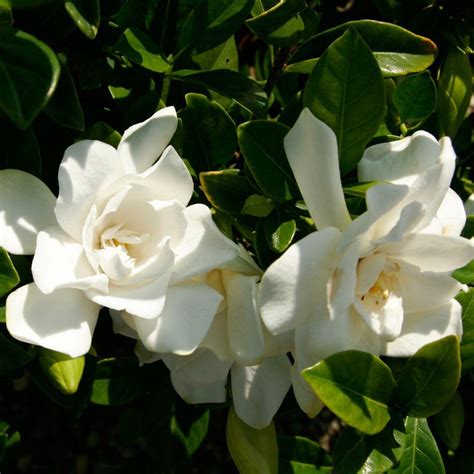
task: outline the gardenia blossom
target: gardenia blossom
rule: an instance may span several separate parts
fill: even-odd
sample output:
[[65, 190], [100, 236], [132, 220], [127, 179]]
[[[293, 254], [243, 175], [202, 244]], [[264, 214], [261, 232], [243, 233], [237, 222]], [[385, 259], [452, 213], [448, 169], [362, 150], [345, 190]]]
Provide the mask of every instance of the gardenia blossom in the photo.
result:
[[[176, 391], [187, 403], [221, 403], [226, 401], [227, 396], [226, 385], [229, 372], [234, 407], [239, 417], [250, 426], [259, 429], [268, 425], [281, 404], [291, 384], [290, 372], [291, 364], [286, 354], [291, 348], [292, 340], [286, 335], [276, 337], [269, 334], [261, 321], [256, 302], [259, 281], [262, 272], [244, 249], [236, 246], [239, 251], [239, 256], [227, 264], [209, 272], [204, 277], [208, 284], [221, 294], [223, 298], [208, 333], [200, 345], [192, 354], [183, 356], [169, 353], [161, 354], [148, 351], [140, 341], [137, 345], [136, 353], [142, 363], [149, 363], [161, 359], [171, 371], [171, 380]], [[135, 323], [138, 319], [126, 313], [112, 312], [115, 331], [129, 337], [140, 339]]]
[[[262, 279], [259, 301], [264, 322], [273, 335], [295, 330], [295, 365], [293, 375], [334, 353], [350, 349], [362, 350], [376, 354], [399, 357], [410, 356], [423, 345], [444, 336], [462, 334], [461, 307], [454, 297], [463, 287], [449, 275], [454, 270], [465, 265], [474, 258], [473, 242], [458, 236], [466, 220], [462, 204], [449, 188], [455, 166], [455, 155], [448, 137], [439, 141], [423, 131], [403, 140], [373, 146], [367, 150], [359, 168], [361, 179], [394, 180], [394, 183], [375, 184], [366, 193], [367, 211], [352, 221], [346, 206], [339, 172], [336, 136], [328, 126], [315, 117], [305, 108], [285, 139], [285, 151], [306, 204], [318, 230], [294, 244], [268, 268]], [[298, 402], [310, 416], [314, 416], [323, 405], [312, 393], [304, 380], [300, 379], [295, 391]]]
[[139, 336], [150, 351], [191, 354], [206, 336], [223, 296], [199, 276], [234, 258], [238, 254], [234, 244], [221, 234], [213, 222], [210, 209], [200, 203], [187, 207], [193, 193], [192, 179], [183, 161], [171, 146], [167, 146], [177, 127], [177, 117], [174, 108], [170, 107], [159, 111], [147, 120], [126, 130], [117, 148], [95, 140], [79, 141], [67, 149], [59, 169], [59, 195], [57, 200], [42, 182], [33, 176], [17, 170], [0, 171], [0, 245], [13, 254], [34, 254], [32, 269], [34, 283], [21, 287], [9, 295], [6, 305], [7, 328], [14, 338], [75, 356], [88, 352], [100, 308], [104, 306], [133, 315]]

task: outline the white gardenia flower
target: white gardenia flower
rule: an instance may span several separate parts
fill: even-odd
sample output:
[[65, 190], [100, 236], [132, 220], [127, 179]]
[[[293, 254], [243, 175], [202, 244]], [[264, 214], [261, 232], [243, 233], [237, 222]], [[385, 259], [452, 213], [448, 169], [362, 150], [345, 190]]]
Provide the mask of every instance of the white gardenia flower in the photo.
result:
[[431, 135], [421, 132], [407, 139], [371, 147], [366, 152], [359, 168], [360, 178], [366, 180], [376, 179], [396, 182], [374, 185], [366, 193], [367, 211], [352, 222], [345, 204], [339, 171], [336, 136], [330, 128], [305, 109], [285, 139], [285, 151], [309, 211], [318, 229], [291, 246], [264, 274], [261, 285], [260, 302], [262, 317], [269, 331], [275, 335], [295, 329], [295, 350], [294, 384], [296, 397], [302, 407], [312, 417], [322, 406], [301, 377], [298, 385], [295, 379], [301, 370], [338, 351], [356, 349], [387, 356], [410, 356], [423, 345], [446, 335], [462, 335], [461, 308], [454, 296], [463, 288], [449, 273], [474, 259], [473, 242], [459, 236], [465, 220], [462, 204], [449, 188], [455, 165], [455, 156], [449, 138], [442, 138], [439, 143]]
[[193, 192], [192, 178], [182, 160], [172, 146], [167, 146], [177, 127], [177, 117], [173, 106], [159, 111], [147, 120], [126, 130], [117, 149], [99, 141], [87, 140], [76, 143], [67, 149], [59, 169], [59, 195], [57, 200], [42, 182], [29, 174], [16, 170], [0, 170], [0, 245], [12, 253], [23, 254], [35, 253], [32, 266], [34, 283], [19, 288], [8, 297], [6, 307], [7, 326], [12, 336], [20, 340], [76, 356], [87, 353], [101, 305], [136, 316], [137, 328], [147, 334], [142, 339], [150, 350], [187, 354], [193, 352], [208, 332], [222, 296], [205, 282], [195, 278], [236, 256], [235, 247], [217, 230], [207, 206], [198, 204], [187, 207]]
[[[231, 262], [207, 273], [205, 277], [209, 285], [222, 295], [222, 299], [211, 327], [204, 340], [192, 354], [183, 356], [169, 353], [154, 353], [149, 351], [139, 342], [136, 349], [137, 355], [142, 363], [149, 363], [162, 359], [171, 372], [171, 380], [176, 391], [187, 403], [224, 403], [227, 397], [226, 386], [229, 371], [234, 407], [239, 417], [250, 426], [259, 429], [268, 425], [281, 404], [291, 384], [290, 372], [291, 364], [286, 354], [291, 348], [292, 341], [286, 334], [282, 336], [271, 336], [261, 322], [256, 301], [259, 280], [262, 272], [244, 249], [236, 246], [240, 255]], [[137, 318], [125, 313], [112, 312], [115, 332], [141, 340], [136, 324]]]

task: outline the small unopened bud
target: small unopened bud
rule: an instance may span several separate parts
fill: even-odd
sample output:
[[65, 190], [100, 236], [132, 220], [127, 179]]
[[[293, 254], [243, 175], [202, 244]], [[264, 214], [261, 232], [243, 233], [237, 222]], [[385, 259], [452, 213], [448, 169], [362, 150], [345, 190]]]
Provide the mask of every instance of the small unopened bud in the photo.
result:
[[240, 474], [277, 474], [278, 470], [278, 448], [275, 428], [273, 421], [270, 425], [263, 429], [254, 429], [242, 421], [236, 413], [232, 406], [228, 414], [226, 434], [228, 448], [232, 458], [239, 471]]

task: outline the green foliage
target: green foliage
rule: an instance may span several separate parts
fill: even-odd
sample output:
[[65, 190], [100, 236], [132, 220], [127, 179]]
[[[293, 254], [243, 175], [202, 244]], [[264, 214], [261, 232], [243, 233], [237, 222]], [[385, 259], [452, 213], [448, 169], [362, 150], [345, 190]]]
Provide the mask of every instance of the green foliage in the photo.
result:
[[65, 0], [64, 5], [66, 10], [78, 28], [88, 39], [92, 40], [97, 36], [100, 20], [100, 11], [99, 0]]
[[465, 418], [463, 402], [458, 392], [457, 391], [448, 404], [434, 417], [434, 424], [437, 434], [446, 446], [449, 449], [455, 451], [459, 446]]
[[459, 294], [456, 298], [462, 306], [463, 336], [461, 342], [461, 352], [462, 368], [463, 372], [470, 370], [474, 367], [474, 289], [471, 288], [468, 292]]
[[8, 254], [4, 249], [0, 247], [0, 298], [12, 290], [20, 281], [19, 276]]

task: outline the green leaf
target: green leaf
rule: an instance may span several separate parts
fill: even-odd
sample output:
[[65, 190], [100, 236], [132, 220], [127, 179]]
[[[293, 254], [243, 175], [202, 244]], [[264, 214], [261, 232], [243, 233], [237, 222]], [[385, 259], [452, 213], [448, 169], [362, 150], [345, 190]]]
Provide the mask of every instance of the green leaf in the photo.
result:
[[89, 39], [94, 39], [97, 34], [100, 22], [100, 13], [99, 0], [65, 0], [65, 8], [71, 18], [82, 33]]
[[249, 196], [255, 192], [247, 178], [236, 169], [229, 169], [221, 171], [202, 172], [199, 176], [202, 189], [210, 203], [217, 209], [222, 211], [239, 214]]
[[395, 383], [390, 368], [373, 354], [352, 350], [337, 353], [328, 357], [311, 368], [306, 369], [301, 373], [316, 394], [328, 407], [332, 411], [349, 425], [364, 433], [373, 434], [382, 431], [390, 419], [389, 406], [394, 390]]
[[429, 39], [415, 34], [397, 25], [373, 20], [358, 20], [348, 22], [323, 32], [314, 36], [304, 43], [300, 47], [290, 59], [290, 64], [313, 58], [319, 57], [328, 46], [350, 28], [354, 28], [367, 44], [373, 53], [385, 77], [399, 76], [424, 71], [434, 62], [437, 52], [437, 46]]
[[197, 450], [205, 439], [208, 431], [210, 415], [209, 414], [209, 410], [200, 410], [196, 407], [192, 406], [192, 411], [188, 409], [186, 420], [180, 424], [177, 417], [173, 416], [171, 420], [171, 430], [174, 436], [180, 443], [183, 446], [188, 457], [191, 457]]
[[11, 291], [20, 281], [19, 275], [14, 267], [9, 255], [1, 246], [0, 249], [0, 297], [2, 297]]
[[215, 91], [234, 100], [245, 110], [253, 114], [258, 118], [265, 118], [267, 114], [266, 108], [267, 104], [267, 98], [265, 93], [261, 87], [257, 83], [246, 76], [236, 72], [225, 69], [217, 69], [209, 71], [182, 70], [168, 74], [171, 79], [183, 82], [207, 89]]
[[365, 42], [354, 29], [349, 29], [326, 50], [319, 60], [309, 78], [304, 91], [304, 105], [310, 109], [316, 117], [320, 119], [332, 128], [337, 138], [341, 172], [343, 176], [354, 168], [362, 156], [365, 146], [375, 134], [385, 115], [385, 90], [382, 76], [376, 61]]
[[293, 240], [296, 230], [296, 223], [294, 219], [284, 220], [276, 208], [264, 221], [264, 229], [267, 242], [271, 250], [277, 253], [282, 253], [287, 249]]
[[100, 405], [112, 405], [114, 406], [126, 404], [134, 400], [142, 393], [143, 387], [142, 380], [137, 360], [131, 357], [123, 357], [119, 358], [111, 358], [99, 360], [97, 364], [90, 398], [91, 402]]
[[462, 432], [464, 424], [464, 409], [463, 402], [458, 392], [456, 392], [450, 402], [437, 414], [433, 418], [435, 428], [438, 435], [447, 448], [454, 451], [459, 447]]
[[224, 109], [217, 103], [200, 94], [191, 93], [186, 95], [186, 107], [179, 112], [179, 117], [182, 121], [183, 127], [183, 145], [182, 156], [190, 162], [196, 171], [212, 169], [231, 160], [237, 148], [237, 136], [234, 122]]
[[278, 447], [275, 427], [273, 422], [268, 426], [262, 429], [254, 429], [243, 422], [237, 415], [232, 405], [228, 415], [226, 431], [227, 445], [232, 458], [240, 474], [277, 474], [278, 470]]
[[13, 18], [12, 13], [9, 7], [4, 5], [6, 3], [1, 1], [3, 0], [0, 0], [0, 26], [11, 26], [13, 22]]
[[421, 474], [428, 473], [445, 474], [443, 462], [434, 438], [430, 430], [426, 419], [407, 417], [405, 424], [405, 447], [398, 467], [388, 472], [395, 474]]
[[85, 356], [73, 358], [65, 354], [54, 351], [48, 349], [40, 348], [39, 353], [39, 363], [43, 371], [53, 385], [62, 393], [69, 395], [76, 393], [78, 389], [83, 373], [85, 365]]
[[36, 7], [44, 4], [56, 2], [59, 0], [0, 0], [0, 8], [25, 8]]
[[278, 474], [318, 474], [331, 472], [332, 468], [332, 463], [329, 457], [323, 449], [315, 442], [307, 438], [299, 436], [278, 436], [277, 438], [279, 453], [279, 465]]
[[253, 0], [196, 0], [193, 8], [180, 26], [176, 47], [178, 56], [188, 51], [193, 51], [196, 53], [206, 51], [220, 44], [226, 40], [241, 27], [250, 12], [253, 4]]
[[456, 336], [448, 336], [424, 346], [415, 353], [407, 362], [399, 374], [397, 382], [397, 396], [402, 408], [403, 412], [409, 415], [421, 418], [433, 415], [441, 410], [453, 396], [459, 382], [461, 371], [461, 366], [459, 342]]
[[474, 260], [473, 260], [465, 266], [456, 270], [452, 273], [452, 277], [464, 284], [473, 285], [474, 285]]
[[246, 21], [248, 28], [257, 36], [269, 43], [278, 46], [290, 46], [308, 38], [316, 33], [318, 27], [319, 19], [317, 14], [312, 8], [307, 6], [305, 0], [283, 0], [271, 8], [263, 12], [251, 19]]
[[417, 75], [409, 76], [399, 84], [393, 95], [393, 102], [397, 109], [402, 123], [412, 123], [421, 121], [429, 117], [436, 107], [436, 87], [434, 82], [431, 77], [430, 73], [427, 71]]
[[121, 134], [108, 125], [106, 122], [100, 121], [102, 122], [97, 122], [84, 130], [84, 132], [80, 134], [79, 138], [82, 140], [87, 139], [95, 140], [99, 140], [109, 144], [116, 148], [121, 140]]
[[222, 69], [226, 69], [234, 71], [238, 71], [238, 53], [235, 40], [233, 36], [223, 43], [217, 46], [212, 49], [199, 54], [193, 55], [192, 58], [193, 62], [197, 64], [201, 70]]
[[449, 51], [441, 67], [440, 74], [438, 81], [438, 92], [437, 115], [440, 134], [455, 137], [464, 118], [470, 102], [472, 93], [472, 73], [469, 56], [460, 49], [452, 47]]
[[58, 84], [54, 93], [44, 110], [46, 114], [60, 125], [73, 129], [84, 131], [84, 116], [83, 112], [72, 77], [65, 65], [62, 64], [61, 75]]
[[57, 85], [60, 74], [60, 63], [53, 51], [45, 44], [27, 33], [8, 27], [2, 27], [0, 31], [0, 108], [5, 112], [15, 125], [25, 130], [50, 99]]
[[243, 214], [251, 215], [257, 217], [265, 217], [269, 215], [272, 211], [274, 209], [274, 205], [271, 199], [265, 197], [257, 194], [253, 194], [247, 198], [241, 212]]
[[259, 187], [268, 197], [277, 202], [287, 201], [297, 196], [297, 186], [284, 151], [283, 140], [290, 128], [278, 122], [261, 120], [248, 122], [240, 125], [237, 131], [240, 148], [251, 171]]
[[474, 368], [474, 289], [472, 288], [467, 292], [461, 292], [456, 297], [457, 301], [462, 305], [462, 313], [463, 335], [461, 341], [461, 349], [462, 371], [465, 372], [473, 368]]
[[22, 348], [22, 347], [8, 339], [0, 333], [0, 375], [4, 376], [12, 371], [20, 368], [26, 365], [33, 359], [33, 355]]
[[138, 28], [130, 28], [125, 30], [123, 34], [114, 47], [118, 53], [126, 57], [131, 61], [145, 68], [154, 72], [163, 73], [170, 69], [170, 65], [164, 57], [160, 47], [150, 38]]

